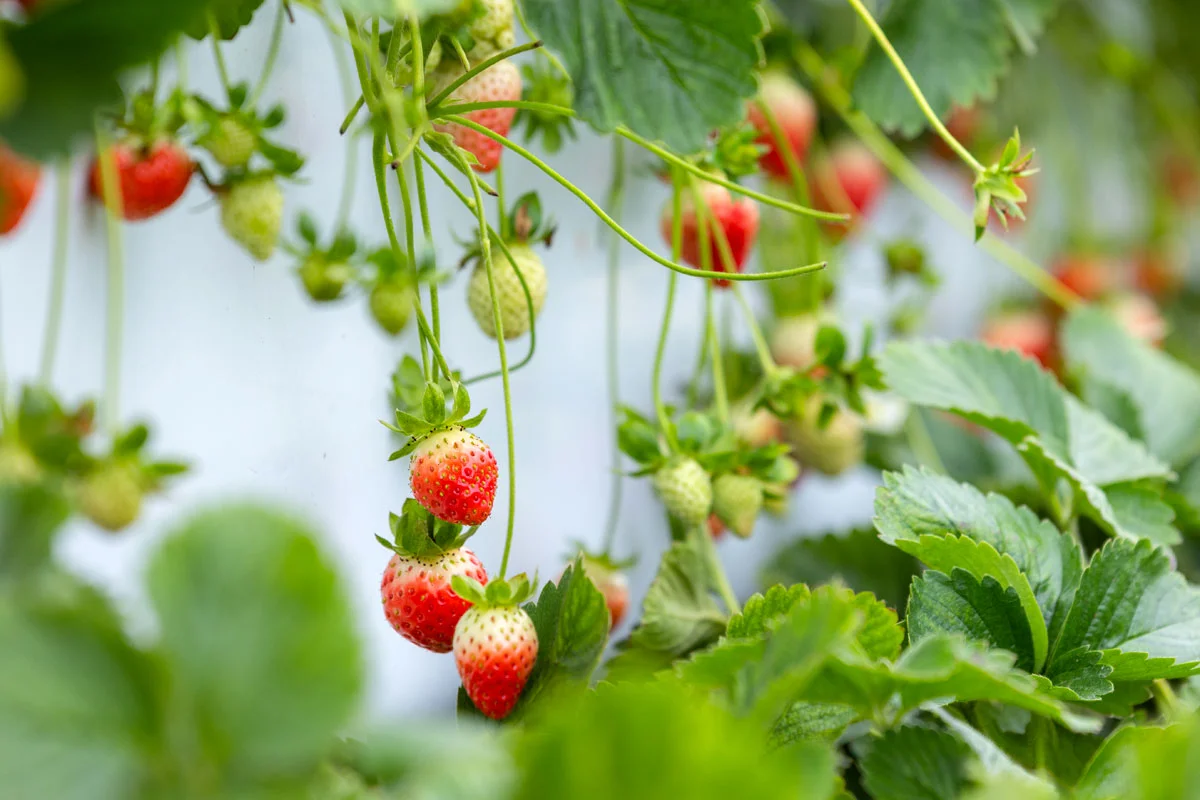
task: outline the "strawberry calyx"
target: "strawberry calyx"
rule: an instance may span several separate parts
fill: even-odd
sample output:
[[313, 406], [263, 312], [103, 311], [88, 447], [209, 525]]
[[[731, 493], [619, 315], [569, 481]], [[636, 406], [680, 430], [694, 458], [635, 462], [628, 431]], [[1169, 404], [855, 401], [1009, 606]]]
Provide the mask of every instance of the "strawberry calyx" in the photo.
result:
[[505, 608], [518, 606], [534, 596], [537, 586], [536, 576], [531, 580], [524, 572], [509, 578], [490, 578], [486, 587], [470, 577], [455, 574], [451, 579], [451, 586], [455, 593], [475, 606], [482, 609], [491, 608]]
[[636, 554], [623, 559], [618, 559], [609, 552], [594, 552], [590, 550], [581, 542], [576, 541], [571, 543], [571, 549], [564, 561], [572, 564], [577, 558], [581, 558], [586, 566], [594, 566], [611, 572], [621, 572], [629, 569], [637, 564], [638, 558]]
[[[395, 413], [395, 425], [383, 422], [386, 428], [410, 438], [403, 447], [391, 454], [389, 460], [395, 460], [410, 454], [424, 438], [437, 431], [452, 429], [467, 429], [478, 426], [484, 418], [486, 409], [474, 416], [468, 417], [471, 409], [471, 403], [468, 391], [462, 383], [456, 379], [448, 381], [448, 386], [444, 387], [443, 382], [427, 381], [421, 394], [420, 405], [406, 410], [398, 408]], [[447, 401], [452, 399], [452, 408], [447, 409]]]
[[435, 517], [416, 500], [411, 498], [405, 501], [401, 514], [390, 513], [389, 524], [392, 540], [376, 535], [376, 540], [387, 549], [401, 556], [425, 559], [438, 556], [462, 547], [476, 532], [477, 526], [464, 530], [462, 525], [446, 522]]
[[[574, 108], [574, 87], [572, 82], [546, 58], [539, 58], [534, 63], [522, 65], [523, 86], [522, 95], [525, 100], [566, 108]], [[576, 139], [573, 117], [567, 114], [522, 108], [517, 111], [514, 123], [518, 127], [523, 125], [525, 138], [532, 140], [540, 137], [542, 149], [551, 154], [559, 153], [565, 141]]]
[[[505, 218], [503, 226], [499, 232], [504, 242], [510, 246], [540, 244], [551, 247], [557, 227], [551, 218], [544, 216], [540, 198], [536, 192], [531, 191], [518, 198]], [[482, 255], [481, 244], [476, 240], [464, 245], [467, 249], [459, 264], [460, 269], [480, 259]]]
[[1034, 151], [1030, 151], [1022, 155], [1019, 131], [1014, 131], [1014, 135], [1007, 143], [998, 161], [979, 174], [974, 184], [975, 204], [974, 219], [976, 240], [980, 239], [986, 230], [993, 209], [1004, 227], [1008, 228], [1010, 218], [1025, 221], [1025, 215], [1021, 206], [1029, 199], [1019, 180], [1037, 174], [1039, 169], [1031, 167]]
[[261, 168], [252, 166], [254, 156], [260, 156], [274, 174], [290, 178], [302, 168], [304, 160], [298, 153], [267, 138], [265, 134], [281, 125], [285, 118], [285, 107], [281, 104], [275, 105], [262, 114], [248, 104], [249, 90], [248, 84], [240, 83], [229, 90], [229, 108], [220, 108], [201, 96], [192, 94], [181, 106], [181, 114], [198, 132], [197, 143], [211, 154], [223, 168], [234, 174]]

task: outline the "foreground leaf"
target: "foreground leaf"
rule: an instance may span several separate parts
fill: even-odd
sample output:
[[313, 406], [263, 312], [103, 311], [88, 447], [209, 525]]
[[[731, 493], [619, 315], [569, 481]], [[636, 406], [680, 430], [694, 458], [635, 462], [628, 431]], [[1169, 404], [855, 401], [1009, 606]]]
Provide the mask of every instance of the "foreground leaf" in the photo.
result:
[[957, 797], [967, 784], [966, 761], [971, 749], [952, 734], [925, 727], [906, 726], [889, 731], [879, 738], [859, 740], [855, 747], [863, 775], [863, 785], [875, 800], [916, 800]]

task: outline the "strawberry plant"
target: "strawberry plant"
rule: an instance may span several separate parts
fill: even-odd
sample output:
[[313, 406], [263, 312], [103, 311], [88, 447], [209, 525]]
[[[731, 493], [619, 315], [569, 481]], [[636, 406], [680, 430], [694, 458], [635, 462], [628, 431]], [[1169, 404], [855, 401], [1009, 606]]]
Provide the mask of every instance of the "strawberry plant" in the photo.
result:
[[[1200, 141], [1200, 67], [1190, 35], [1197, 15], [1186, 0], [1099, 5], [1073, 0], [721, 0], [0, 0], [0, 257], [45, 225], [39, 205], [55, 203], [44, 331], [4, 340], [38, 352], [36, 375], [0, 367], [0, 798], [611, 798], [1185, 798], [1200, 786], [1200, 428], [1200, 302], [1192, 268]], [[253, 502], [176, 511], [170, 491], [189, 482], [189, 462], [159, 457], [148, 425], [126, 418], [123, 376], [159, 365], [122, 363], [127, 277], [125, 236], [181, 218], [184, 207], [220, 226], [243, 259], [316, 308], [357, 302], [395, 350], [387, 421], [361, 420], [393, 454], [372, 464], [401, 494], [375, 509], [380, 611], [362, 620], [317, 528], [291, 513]], [[294, 188], [309, 180], [308, 139], [271, 95], [280, 49], [305, 24], [329, 36], [344, 97], [304, 96], [347, 144], [340, 194], [301, 212]], [[75, 217], [87, 214], [105, 243], [102, 380], [90, 400], [58, 371]], [[71, 522], [90, 538], [133, 537], [161, 511], [175, 518], [148, 547], [135, 610], [112, 598], [70, 559]], [[416, 663], [433, 664], [461, 688], [442, 697], [444, 720], [380, 713], [375, 683], [417, 684]], [[566, 309], [589, 233], [549, 220], [570, 202], [596, 216], [608, 251], [603, 287]], [[518, 465], [554, 472], [575, 514], [548, 524], [539, 495], [518, 489]], [[608, 516], [597, 520], [575, 496], [585, 471], [609, 473]], [[572, 357], [536, 383], [514, 380], [548, 339]], [[572, 412], [579, 375], [604, 385], [607, 420]], [[659, 286], [665, 305], [639, 349], [620, 346]], [[535, 394], [572, 413], [568, 431], [520, 412]], [[363, 628], [403, 637], [404, 658], [380, 665]], [[204, 95], [188, 84], [187, 64], [210, 60], [220, 91]], [[625, 222], [633, 183], [659, 208], [658, 218]], [[645, 392], [618, 385], [622, 359], [645, 358]], [[542, 576], [524, 544], [537, 539], [566, 553]], [[603, 326], [604, 369], [573, 349]], [[546, 441], [549, 459], [518, 452], [517, 425]], [[0, 258], [0, 281], [40, 269], [35, 260]], [[580, 187], [599, 165], [611, 174], [602, 200]], [[504, 167], [516, 159], [540, 174], [516, 187]], [[946, 341], [944, 318], [958, 315], [977, 329]], [[696, 334], [684, 369], [671, 369], [686, 330]], [[988, 270], [998, 264], [1021, 283], [999, 291]], [[368, 179], [370, 213], [353, 207], [357, 179]], [[850, 524], [818, 531], [834, 505]], [[855, 481], [874, 490], [866, 503], [844, 490]], [[608, 138], [611, 158], [579, 157]], [[338, 395], [376, 391], [345, 380]], [[460, 326], [483, 343], [467, 353]], [[260, 71], [239, 75], [247, 52]]]

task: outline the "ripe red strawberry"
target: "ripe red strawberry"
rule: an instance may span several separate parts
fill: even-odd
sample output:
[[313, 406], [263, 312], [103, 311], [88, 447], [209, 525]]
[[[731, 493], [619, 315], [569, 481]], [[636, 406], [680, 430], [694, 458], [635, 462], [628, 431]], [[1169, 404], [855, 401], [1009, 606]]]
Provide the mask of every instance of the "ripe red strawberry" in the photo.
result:
[[1116, 276], [1111, 263], [1102, 257], [1084, 254], [1063, 255], [1053, 264], [1052, 271], [1055, 278], [1065, 287], [1079, 296], [1082, 300], [1091, 301], [1096, 300], [1112, 292], [1116, 285]]
[[814, 166], [811, 187], [814, 206], [823, 210], [861, 215], [868, 215], [886, 187], [888, 177], [886, 169], [863, 144], [847, 139], [836, 143], [827, 155]]
[[518, 701], [536, 661], [538, 650], [537, 631], [529, 615], [519, 606], [488, 607], [476, 605], [468, 610], [459, 621], [453, 637], [453, 650], [459, 674], [465, 691], [478, 710], [490, 719], [499, 720], [509, 715]]
[[982, 341], [992, 347], [1016, 351], [1039, 362], [1043, 367], [1050, 368], [1054, 361], [1055, 345], [1055, 336], [1054, 325], [1046, 314], [1035, 310], [1017, 310], [1003, 313], [994, 317], [987, 322], [981, 334]]
[[[517, 66], [507, 61], [501, 61], [469, 80], [453, 93], [453, 102], [458, 103], [513, 101], [520, 100], [522, 92], [521, 76]], [[491, 173], [499, 164], [503, 149], [501, 145], [480, 133], [456, 124], [440, 124], [435, 126], [437, 130], [451, 134], [458, 146], [474, 155], [478, 162], [472, 168], [481, 173]], [[516, 113], [514, 108], [495, 108], [466, 113], [466, 118], [502, 136], [507, 136]], [[434, 88], [444, 87], [462, 74], [461, 64], [447, 63], [434, 72]]]
[[[760, 97], [777, 121], [791, 150], [799, 163], [803, 164], [817, 123], [817, 108], [810, 94], [784, 72], [772, 71], [763, 76]], [[769, 125], [757, 102], [750, 102], [748, 106], [748, 120], [760, 133], [758, 143], [767, 147], [767, 152], [760, 158], [760, 166], [770, 176], [783, 180], [790, 180], [785, 157], [779, 150]]]
[[478, 437], [459, 426], [450, 426], [433, 432], [423, 439], [412, 453], [410, 467], [411, 489], [416, 500], [438, 519], [462, 525], [479, 525], [487, 519], [494, 503], [498, 478], [497, 462], [491, 449]]
[[0, 235], [7, 234], [16, 228], [36, 193], [40, 180], [40, 169], [35, 163], [25, 160], [3, 145], [0, 145]]
[[422, 557], [393, 554], [383, 574], [381, 585], [381, 596], [386, 617], [394, 629], [411, 642], [434, 652], [444, 653], [451, 650], [456, 626], [462, 616], [472, 605], [451, 589], [451, 578], [455, 575], [468, 576], [484, 586], [488, 580], [485, 568], [476, 555], [466, 548], [458, 548], [431, 556]]
[[[127, 220], [142, 220], [155, 216], [170, 207], [183, 195], [193, 174], [194, 164], [184, 148], [176, 142], [163, 140], [146, 147], [140, 147], [128, 142], [114, 144], [111, 149], [114, 158], [122, 203], [122, 215]], [[99, 159], [94, 159], [90, 170], [89, 189], [92, 196], [103, 202], [103, 193]]]
[[[759, 210], [752, 200], [740, 196], [735, 198], [725, 187], [705, 182], [699, 186], [699, 193], [708, 210], [707, 214], [709, 246], [711, 260], [710, 269], [722, 272], [730, 272], [722, 255], [725, 251], [718, 238], [717, 225], [724, 234], [735, 272], [741, 273], [757, 236], [760, 219]], [[703, 268], [698, 212], [691, 192], [685, 192], [682, 201], [682, 260], [695, 268]], [[661, 217], [661, 230], [666, 241], [671, 244], [673, 235], [673, 206], [669, 201]], [[714, 286], [729, 287], [730, 281], [714, 279]]]
[[616, 628], [623, 619], [629, 605], [629, 590], [628, 581], [624, 573], [606, 557], [594, 557], [585, 555], [582, 562], [584, 570], [588, 577], [604, 597], [610, 616], [610, 628]]

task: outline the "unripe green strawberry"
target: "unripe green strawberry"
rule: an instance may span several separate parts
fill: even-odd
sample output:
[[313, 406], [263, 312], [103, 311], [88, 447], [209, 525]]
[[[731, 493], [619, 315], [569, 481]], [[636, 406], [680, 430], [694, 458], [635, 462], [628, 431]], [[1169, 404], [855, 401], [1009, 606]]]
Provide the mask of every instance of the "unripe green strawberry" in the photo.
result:
[[201, 145], [211, 153], [218, 163], [227, 168], [239, 168], [247, 165], [254, 153], [257, 145], [255, 134], [245, 123], [232, 116], [223, 116], [212, 130], [200, 141]]
[[803, 464], [828, 475], [837, 475], [849, 469], [862, 461], [864, 453], [863, 421], [859, 416], [844, 409], [839, 409], [823, 430], [817, 424], [822, 399], [814, 396], [800, 418], [789, 421], [786, 426], [786, 437], [793, 448], [793, 455]]
[[338, 299], [346, 286], [353, 278], [353, 271], [349, 265], [344, 262], [330, 262], [319, 254], [314, 254], [305, 259], [299, 270], [300, 276], [306, 291], [310, 298], [318, 302], [329, 302]]
[[14, 442], [0, 443], [0, 486], [8, 484], [29, 484], [38, 481], [42, 474], [42, 470], [37, 460], [27, 448], [21, 444]]
[[698, 462], [690, 458], [682, 457], [672, 461], [658, 470], [653, 476], [653, 485], [670, 514], [682, 523], [689, 526], [697, 525], [705, 521], [711, 511], [713, 502], [713, 488], [710, 476]]
[[83, 514], [95, 524], [109, 531], [119, 531], [136, 520], [140, 512], [143, 493], [143, 486], [135, 467], [127, 464], [114, 463], [103, 465], [84, 479], [78, 490], [78, 503]]
[[[493, 277], [500, 307], [500, 314], [505, 340], [516, 338], [528, 332], [532, 324], [527, 300], [517, 273], [519, 269], [529, 288], [535, 319], [543, 306], [547, 291], [546, 271], [538, 254], [527, 244], [515, 243], [509, 246], [516, 263], [510, 262], [499, 250], [493, 250]], [[484, 333], [492, 338], [496, 337], [490, 289], [486, 267], [480, 259], [471, 277], [468, 289], [468, 304], [474, 317]]]
[[500, 720], [510, 714], [520, 697], [536, 661], [538, 650], [538, 636], [533, 621], [522, 608], [514, 606], [483, 608], [475, 605], [461, 617], [455, 629], [453, 647], [456, 665], [466, 693], [479, 711], [491, 719]]
[[779, 365], [791, 367], [798, 370], [805, 370], [812, 366], [816, 360], [815, 347], [817, 335], [822, 323], [817, 316], [809, 314], [785, 317], [778, 320], [772, 333], [770, 345], [773, 358]]
[[228, 234], [259, 261], [265, 261], [271, 256], [278, 242], [283, 216], [283, 195], [274, 176], [269, 174], [262, 174], [234, 183], [221, 192], [220, 196], [222, 224]]
[[515, 43], [514, 20], [514, 0], [482, 0], [484, 14], [471, 23], [469, 35], [476, 41], [469, 55], [472, 63], [477, 63], [501, 51], [511, 48]]
[[372, 290], [369, 297], [369, 305], [372, 316], [384, 331], [393, 336], [398, 335], [407, 325], [411, 315], [416, 296], [415, 291], [405, 283], [393, 280], [379, 283]]
[[764, 498], [762, 482], [755, 478], [747, 475], [725, 474], [717, 478], [713, 484], [713, 511], [722, 522], [736, 535], [746, 539], [751, 534], [756, 520], [763, 506]]

